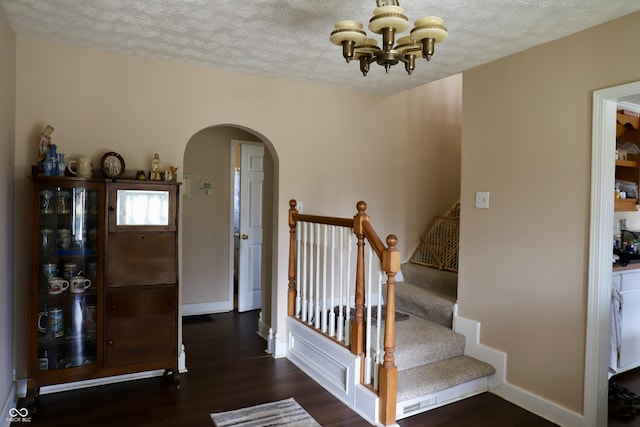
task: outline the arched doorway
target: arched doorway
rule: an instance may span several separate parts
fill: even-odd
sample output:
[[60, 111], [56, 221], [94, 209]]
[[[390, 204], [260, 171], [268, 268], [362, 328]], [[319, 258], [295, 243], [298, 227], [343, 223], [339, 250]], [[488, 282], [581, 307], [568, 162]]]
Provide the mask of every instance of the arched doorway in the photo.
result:
[[[273, 206], [277, 168], [277, 163], [273, 147], [266, 138], [254, 131], [238, 125], [217, 125], [202, 129], [194, 134], [186, 145], [183, 164], [184, 197], [181, 201], [182, 232], [182, 316], [230, 311], [235, 309], [234, 286], [234, 175], [237, 141], [246, 141], [253, 144], [264, 145], [264, 195], [263, 202], [264, 246], [261, 277], [271, 277], [275, 256], [272, 250], [274, 238], [273, 227], [276, 222]], [[271, 310], [271, 291], [268, 280], [264, 280], [261, 319], [269, 319]], [[266, 339], [269, 326], [260, 324], [256, 328]]]

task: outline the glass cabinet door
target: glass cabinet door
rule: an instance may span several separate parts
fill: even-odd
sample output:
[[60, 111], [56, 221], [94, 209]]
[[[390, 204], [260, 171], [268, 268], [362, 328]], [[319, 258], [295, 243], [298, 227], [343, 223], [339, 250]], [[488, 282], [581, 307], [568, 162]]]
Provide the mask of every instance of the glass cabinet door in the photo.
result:
[[103, 225], [104, 184], [60, 179], [34, 179], [34, 221], [32, 283], [31, 299], [34, 330], [33, 335], [37, 334], [34, 347], [37, 371], [44, 375], [49, 375], [41, 371], [54, 371], [82, 367], [96, 367], [99, 362], [98, 338], [100, 327], [99, 309], [101, 301], [102, 236]]

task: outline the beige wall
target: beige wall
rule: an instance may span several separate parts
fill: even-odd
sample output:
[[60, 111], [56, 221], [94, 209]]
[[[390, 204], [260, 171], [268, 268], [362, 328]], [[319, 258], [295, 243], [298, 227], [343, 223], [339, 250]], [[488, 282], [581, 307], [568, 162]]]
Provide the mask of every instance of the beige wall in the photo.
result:
[[[287, 276], [288, 230], [287, 221], [288, 199], [295, 198], [304, 201], [306, 213], [353, 217], [357, 200], [367, 200], [373, 222], [382, 237], [392, 232], [398, 235], [402, 252], [408, 256], [433, 215], [446, 211], [459, 197], [459, 157], [461, 109], [461, 75], [389, 97], [380, 97], [301, 83], [236, 74], [206, 68], [127, 56], [19, 38], [17, 47], [16, 160], [16, 234], [26, 235], [27, 183], [25, 178], [35, 160], [37, 135], [46, 122], [56, 127], [52, 139], [69, 158], [87, 154], [97, 161], [104, 152], [114, 150], [124, 156], [128, 170], [146, 169], [154, 152], [160, 153], [163, 163], [178, 165], [184, 173], [183, 156], [187, 144], [195, 133], [210, 126], [233, 125], [248, 129], [265, 143], [274, 160], [273, 206], [275, 267], [271, 273], [271, 282], [279, 284], [271, 292], [279, 310], [265, 320], [285, 340], [284, 328]], [[26, 279], [27, 256], [24, 243], [19, 238], [16, 243], [18, 284]], [[16, 286], [17, 300], [26, 302], [25, 287]], [[18, 319], [24, 315], [27, 306], [24, 302], [16, 307]], [[24, 342], [16, 340], [19, 354], [24, 354]], [[435, 171], [447, 172], [445, 179]], [[22, 365], [18, 376], [25, 376]]]
[[[635, 53], [640, 45], [640, 12], [606, 24], [476, 68], [464, 73], [463, 129], [462, 134], [462, 220], [461, 224], [459, 306], [461, 315], [482, 322], [482, 343], [508, 353], [508, 382], [582, 414], [583, 398], [589, 223], [592, 94], [594, 90], [640, 80], [640, 56]], [[490, 191], [490, 210], [474, 209], [473, 204], [475, 191]]]
[[[7, 23], [4, 11], [0, 7], [0, 206], [4, 207], [0, 211], [0, 256], [0, 402], [7, 404], [13, 403], [9, 395], [13, 375], [12, 371], [14, 358], [13, 337], [13, 319], [14, 315], [13, 304], [14, 295], [13, 290], [13, 209], [12, 211], [14, 192], [13, 184], [14, 162], [15, 81], [15, 63], [16, 41], [15, 35]], [[0, 417], [6, 416], [4, 411]]]

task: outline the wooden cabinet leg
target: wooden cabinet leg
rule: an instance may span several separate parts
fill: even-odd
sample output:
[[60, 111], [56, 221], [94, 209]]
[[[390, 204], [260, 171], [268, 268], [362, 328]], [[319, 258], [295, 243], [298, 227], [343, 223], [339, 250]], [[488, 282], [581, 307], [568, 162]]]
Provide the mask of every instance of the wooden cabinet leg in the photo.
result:
[[24, 401], [24, 406], [28, 409], [30, 414], [33, 414], [37, 412], [39, 401], [38, 403], [39, 398], [40, 388], [31, 380], [27, 380], [27, 390], [26, 395]]
[[180, 388], [180, 378], [178, 374], [176, 373], [177, 371], [173, 369], [165, 369], [164, 375], [165, 381], [170, 382], [174, 385], [177, 390], [181, 389]]

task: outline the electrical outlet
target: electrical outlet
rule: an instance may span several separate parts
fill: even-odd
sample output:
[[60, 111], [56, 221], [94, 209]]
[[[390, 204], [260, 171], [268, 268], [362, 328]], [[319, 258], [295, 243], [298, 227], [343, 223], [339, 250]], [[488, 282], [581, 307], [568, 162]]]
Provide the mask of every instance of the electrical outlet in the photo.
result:
[[303, 213], [303, 202], [297, 200], [296, 209], [300, 215], [301, 214]]

